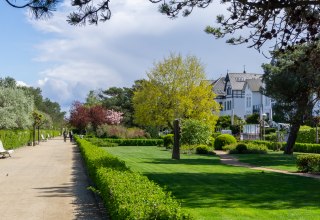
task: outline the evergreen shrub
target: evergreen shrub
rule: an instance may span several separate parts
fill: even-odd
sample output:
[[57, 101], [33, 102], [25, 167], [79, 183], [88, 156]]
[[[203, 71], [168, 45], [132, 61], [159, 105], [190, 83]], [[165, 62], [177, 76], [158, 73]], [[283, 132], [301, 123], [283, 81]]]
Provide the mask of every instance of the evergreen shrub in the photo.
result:
[[162, 137], [163, 139], [163, 146], [167, 149], [171, 149], [173, 148], [174, 140], [174, 135], [172, 134], [168, 134]]
[[209, 148], [207, 145], [198, 145], [196, 148], [196, 153], [199, 154], [208, 154], [210, 149]]
[[230, 144], [237, 143], [237, 142], [234, 136], [233, 136], [229, 134], [222, 134], [217, 137], [216, 138], [214, 144], [214, 148], [217, 150], [222, 150], [222, 147]]
[[304, 172], [320, 172], [320, 155], [314, 154], [307, 154], [305, 155], [298, 155], [297, 158], [296, 163], [299, 171]]

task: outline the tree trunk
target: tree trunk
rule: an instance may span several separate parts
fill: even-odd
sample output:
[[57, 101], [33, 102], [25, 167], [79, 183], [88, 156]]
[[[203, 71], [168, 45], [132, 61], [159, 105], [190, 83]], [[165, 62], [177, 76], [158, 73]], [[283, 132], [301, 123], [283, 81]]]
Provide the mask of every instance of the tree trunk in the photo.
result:
[[172, 154], [172, 159], [176, 159], [179, 160], [180, 158], [180, 130], [179, 121], [180, 120], [176, 119], [174, 121], [174, 127], [173, 125], [174, 129], [173, 128], [174, 132], [174, 144]]
[[284, 154], [293, 154], [293, 149], [295, 142], [297, 138], [298, 133], [301, 123], [297, 122], [293, 124], [292, 124], [287, 142], [287, 144], [284, 151]]
[[33, 146], [37, 145], [36, 144], [36, 127], [34, 124], [33, 129]]

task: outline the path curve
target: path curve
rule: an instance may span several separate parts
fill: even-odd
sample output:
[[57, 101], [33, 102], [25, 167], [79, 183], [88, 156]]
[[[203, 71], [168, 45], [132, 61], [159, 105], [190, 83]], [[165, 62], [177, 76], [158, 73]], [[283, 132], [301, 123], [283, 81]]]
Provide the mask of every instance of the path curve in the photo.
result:
[[225, 151], [218, 150], [214, 150], [215, 154], [220, 157], [220, 159], [223, 164], [235, 166], [245, 167], [256, 170], [267, 171], [281, 173], [290, 175], [294, 175], [308, 177], [319, 179], [320, 179], [320, 175], [318, 175], [307, 173], [289, 172], [290, 171], [280, 170], [256, 166], [249, 164], [241, 162], [236, 158]]
[[42, 142], [34, 147], [28, 146], [16, 149], [11, 158], [0, 159], [0, 211], [1, 209], [0, 220], [70, 220], [74, 219], [81, 220], [94, 220], [107, 219], [106, 214], [102, 207], [101, 202], [97, 202], [96, 198], [92, 192], [87, 189], [89, 184], [78, 148], [76, 145], [69, 142], [63, 142], [62, 138], [54, 138], [46, 142]]

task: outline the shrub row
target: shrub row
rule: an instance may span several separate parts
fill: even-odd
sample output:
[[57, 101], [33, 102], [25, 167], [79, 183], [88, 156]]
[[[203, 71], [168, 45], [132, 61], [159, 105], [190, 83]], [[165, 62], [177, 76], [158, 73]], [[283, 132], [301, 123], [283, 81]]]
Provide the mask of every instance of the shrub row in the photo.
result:
[[320, 155], [311, 154], [308, 154], [304, 155], [298, 155], [297, 158], [296, 162], [297, 164], [298, 170], [302, 172], [320, 172]]
[[105, 141], [118, 144], [120, 146], [158, 146], [163, 145], [163, 140], [161, 139], [111, 139], [105, 138], [107, 139], [102, 139]]
[[[14, 149], [23, 146], [27, 145], [27, 144], [32, 142], [33, 136], [33, 131], [31, 130], [0, 130], [0, 139], [3, 143], [5, 149]], [[40, 134], [44, 134], [44, 136], [50, 135], [50, 137], [54, 137], [60, 135], [59, 131], [51, 130], [40, 130]], [[36, 131], [36, 141], [38, 137], [38, 131]]]
[[83, 139], [76, 138], [76, 141], [79, 146], [85, 161], [89, 174], [95, 183], [108, 209], [111, 219], [146, 219], [191, 219], [190, 215], [183, 212], [179, 204], [170, 194], [163, 191], [161, 187], [147, 178], [137, 173], [130, 171], [125, 164], [125, 163], [102, 149]]
[[264, 145], [258, 145], [250, 143], [237, 143], [239, 144], [234, 144], [228, 145], [223, 147], [223, 150], [229, 151], [230, 154], [266, 154], [268, 150], [268, 148]]

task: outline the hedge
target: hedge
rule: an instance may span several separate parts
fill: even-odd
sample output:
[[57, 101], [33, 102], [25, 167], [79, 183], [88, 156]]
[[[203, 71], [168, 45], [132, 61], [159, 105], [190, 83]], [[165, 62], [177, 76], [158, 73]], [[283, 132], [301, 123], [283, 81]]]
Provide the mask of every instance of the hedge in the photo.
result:
[[214, 149], [217, 150], [222, 150], [223, 146], [229, 145], [230, 144], [237, 143], [237, 141], [234, 136], [233, 136], [229, 134], [223, 134], [219, 135], [219, 136], [215, 138], [214, 145]]
[[74, 137], [79, 147], [82, 154], [90, 176], [96, 185], [112, 219], [173, 219], [192, 219], [191, 216], [183, 211], [177, 201], [168, 193], [163, 191], [161, 187], [144, 176], [138, 173], [132, 172], [125, 164], [125, 163], [102, 149], [85, 140]]
[[116, 139], [106, 138], [102, 140], [104, 140], [108, 142], [115, 143], [119, 145], [120, 146], [158, 146], [163, 145], [163, 139]]
[[304, 172], [320, 172], [320, 155], [311, 154], [307, 154], [305, 155], [298, 155], [297, 158], [296, 163], [299, 171]]
[[[23, 146], [27, 145], [27, 144], [32, 142], [33, 136], [33, 131], [31, 130], [0, 130], [0, 140], [1, 140], [3, 144], [5, 149], [14, 149]], [[50, 134], [51, 137], [57, 136], [60, 134], [59, 131], [51, 130], [40, 130], [40, 134]], [[38, 136], [38, 131], [36, 129], [36, 141]]]
[[[293, 150], [294, 152], [313, 153], [320, 153], [320, 144], [316, 144], [300, 143], [295, 143]], [[286, 146], [286, 142], [273, 142], [257, 140], [253, 140], [255, 141], [246, 141], [246, 142], [255, 144], [260, 145], [265, 145], [270, 150], [284, 150], [285, 146]]]

